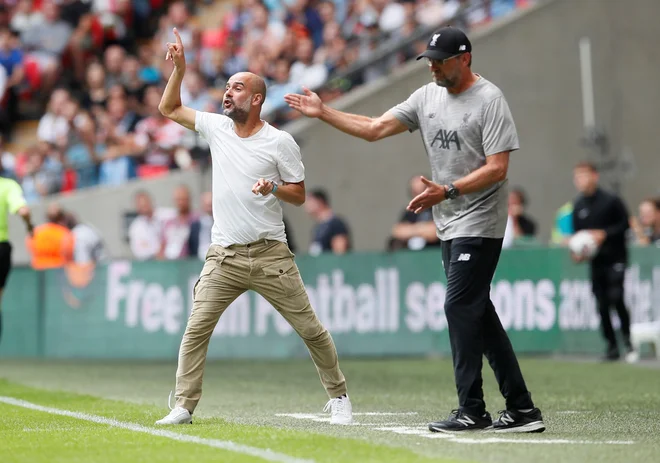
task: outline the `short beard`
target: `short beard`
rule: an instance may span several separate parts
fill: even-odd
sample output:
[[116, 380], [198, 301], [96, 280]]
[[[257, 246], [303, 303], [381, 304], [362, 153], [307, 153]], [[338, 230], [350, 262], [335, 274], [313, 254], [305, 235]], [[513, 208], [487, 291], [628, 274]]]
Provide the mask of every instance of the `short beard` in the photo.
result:
[[450, 80], [446, 79], [440, 80], [434, 78], [434, 83], [438, 86], [446, 88], [451, 88], [455, 87], [456, 83], [455, 81]]
[[230, 109], [224, 109], [223, 114], [231, 119], [235, 122], [240, 124], [244, 124], [247, 120], [249, 115], [250, 103], [248, 100], [243, 107], [240, 107], [235, 105]]

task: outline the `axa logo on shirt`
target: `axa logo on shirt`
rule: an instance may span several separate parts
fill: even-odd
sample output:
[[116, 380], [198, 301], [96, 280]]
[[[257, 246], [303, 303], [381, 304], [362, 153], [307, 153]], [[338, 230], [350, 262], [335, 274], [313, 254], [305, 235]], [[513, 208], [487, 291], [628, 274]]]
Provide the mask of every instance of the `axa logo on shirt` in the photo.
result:
[[456, 150], [461, 151], [461, 146], [457, 131], [453, 130], [445, 130], [441, 128], [436, 134], [431, 143], [431, 147], [435, 147], [434, 146], [437, 141], [439, 148], [444, 149], [452, 149], [452, 144], [454, 144]]

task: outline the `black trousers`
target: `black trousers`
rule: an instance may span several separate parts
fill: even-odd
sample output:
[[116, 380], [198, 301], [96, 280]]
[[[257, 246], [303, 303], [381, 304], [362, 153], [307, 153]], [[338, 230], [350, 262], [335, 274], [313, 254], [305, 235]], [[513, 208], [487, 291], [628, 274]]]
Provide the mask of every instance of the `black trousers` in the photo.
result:
[[[11, 261], [12, 247], [9, 242], [0, 242], [0, 290], [4, 289], [9, 273], [11, 269]], [[0, 338], [2, 334], [2, 315], [1, 304], [0, 307]]]
[[480, 416], [486, 412], [482, 386], [482, 371], [484, 354], [495, 374], [500, 390], [506, 401], [506, 408], [510, 410], [529, 409], [534, 408], [531, 395], [528, 391], [514, 351], [490, 298], [490, 287], [502, 248], [502, 239], [472, 238], [459, 238], [442, 242], [442, 252], [444, 268], [447, 279], [445, 309], [451, 346], [455, 377], [460, 409], [468, 414]]
[[625, 263], [601, 264], [592, 264], [591, 272], [592, 280], [592, 288], [596, 301], [601, 320], [601, 328], [603, 336], [608, 343], [608, 348], [616, 348], [617, 344], [616, 337], [612, 326], [610, 314], [610, 309], [614, 306], [621, 323], [621, 330], [624, 338], [624, 342], [629, 346], [630, 334], [630, 317], [624, 301], [624, 290], [625, 268]]

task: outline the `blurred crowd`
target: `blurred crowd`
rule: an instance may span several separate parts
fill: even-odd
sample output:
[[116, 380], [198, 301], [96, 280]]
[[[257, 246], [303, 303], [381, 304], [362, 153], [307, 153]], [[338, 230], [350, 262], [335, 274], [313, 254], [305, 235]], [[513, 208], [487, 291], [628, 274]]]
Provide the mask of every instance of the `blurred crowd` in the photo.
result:
[[[194, 258], [204, 260], [211, 241], [211, 231], [213, 224], [213, 208], [211, 191], [202, 193], [198, 207], [193, 204], [188, 186], [181, 185], [175, 188], [168, 206], [157, 206], [148, 191], [140, 190], [135, 194], [133, 205], [123, 218], [126, 232], [124, 237], [134, 260], [172, 260]], [[33, 237], [28, 239], [28, 248], [32, 255], [32, 265], [36, 268], [62, 267], [71, 262], [81, 265], [101, 262], [110, 257], [106, 251], [102, 234], [92, 226], [80, 220], [70, 211], [65, 211], [55, 202], [48, 207], [46, 223], [37, 227]], [[315, 256], [327, 253], [341, 255], [353, 251], [350, 223], [332, 207], [330, 196], [326, 190], [317, 188], [308, 192], [304, 208], [313, 224], [308, 249], [298, 249], [295, 238], [296, 232], [284, 220], [289, 246], [293, 252]], [[406, 209], [407, 200], [401, 207], [401, 216], [392, 226], [390, 239], [383, 246], [388, 252], [421, 250], [438, 248], [440, 244], [430, 209], [416, 215]], [[508, 217], [503, 248], [520, 248], [543, 245], [539, 239], [536, 222], [527, 211], [528, 201], [522, 188], [515, 187], [509, 192]], [[660, 197], [643, 200], [630, 218], [628, 241], [631, 246], [660, 246]], [[567, 246], [572, 234], [572, 200], [557, 211], [550, 245]], [[411, 199], [424, 191], [425, 186], [418, 175], [411, 178], [408, 185], [408, 192]]]
[[51, 194], [99, 185], [119, 185], [134, 177], [147, 178], [166, 174], [173, 169], [185, 169], [208, 162], [208, 146], [193, 132], [185, 130], [159, 115], [157, 106], [173, 63], [164, 60], [165, 43], [172, 38], [172, 28], [176, 26], [185, 44], [188, 68], [182, 88], [182, 102], [196, 110], [217, 111], [226, 80], [235, 72], [247, 70], [266, 77], [269, 95], [264, 108], [265, 117], [276, 126], [297, 116], [284, 106], [283, 94], [301, 91], [303, 85], [318, 90], [325, 100], [333, 99], [349, 89], [387, 74], [391, 69], [416, 55], [425, 43], [426, 35], [356, 72], [348, 72], [376, 52], [451, 20], [469, 29], [528, 4], [530, 0], [250, 0], [227, 1], [224, 13], [210, 28], [201, 27], [198, 15], [215, 2], [144, 0], [5, 0], [0, 7], [0, 128], [5, 141], [11, 137], [13, 124], [35, 109], [40, 116], [36, 142], [23, 152], [12, 153], [0, 147], [2, 173], [20, 180], [29, 203]]

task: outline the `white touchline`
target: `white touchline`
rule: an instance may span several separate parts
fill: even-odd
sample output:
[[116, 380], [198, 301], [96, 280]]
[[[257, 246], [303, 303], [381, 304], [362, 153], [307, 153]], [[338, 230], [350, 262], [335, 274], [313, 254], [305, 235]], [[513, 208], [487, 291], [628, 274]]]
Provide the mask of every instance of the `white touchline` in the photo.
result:
[[[355, 412], [351, 414], [354, 416], [413, 416], [419, 414], [416, 412]], [[274, 416], [283, 417], [287, 417], [311, 419], [311, 417], [327, 417], [327, 414], [315, 413], [278, 413]]]
[[[391, 432], [398, 434], [409, 435], [430, 439], [443, 439], [458, 443], [469, 444], [492, 444], [496, 443], [541, 444], [575, 444], [598, 445], [602, 444], [615, 445], [632, 445], [635, 441], [596, 441], [582, 440], [560, 439], [546, 439], [542, 438], [534, 439], [501, 438], [497, 437], [487, 437], [479, 438], [467, 437], [463, 435], [440, 433], [433, 433], [423, 430], [416, 426], [416, 428], [405, 426], [399, 427], [381, 427], [375, 428], [375, 430]], [[484, 435], [487, 431], [479, 435]]]
[[315, 463], [314, 460], [301, 459], [267, 449], [262, 449], [232, 442], [181, 434], [166, 430], [152, 428], [128, 422], [122, 422], [117, 420], [94, 415], [42, 406], [10, 397], [0, 396], [0, 402], [16, 406], [51, 414], [69, 417], [128, 430], [152, 435], [182, 442], [198, 444], [256, 457], [272, 462], [285, 463]]

